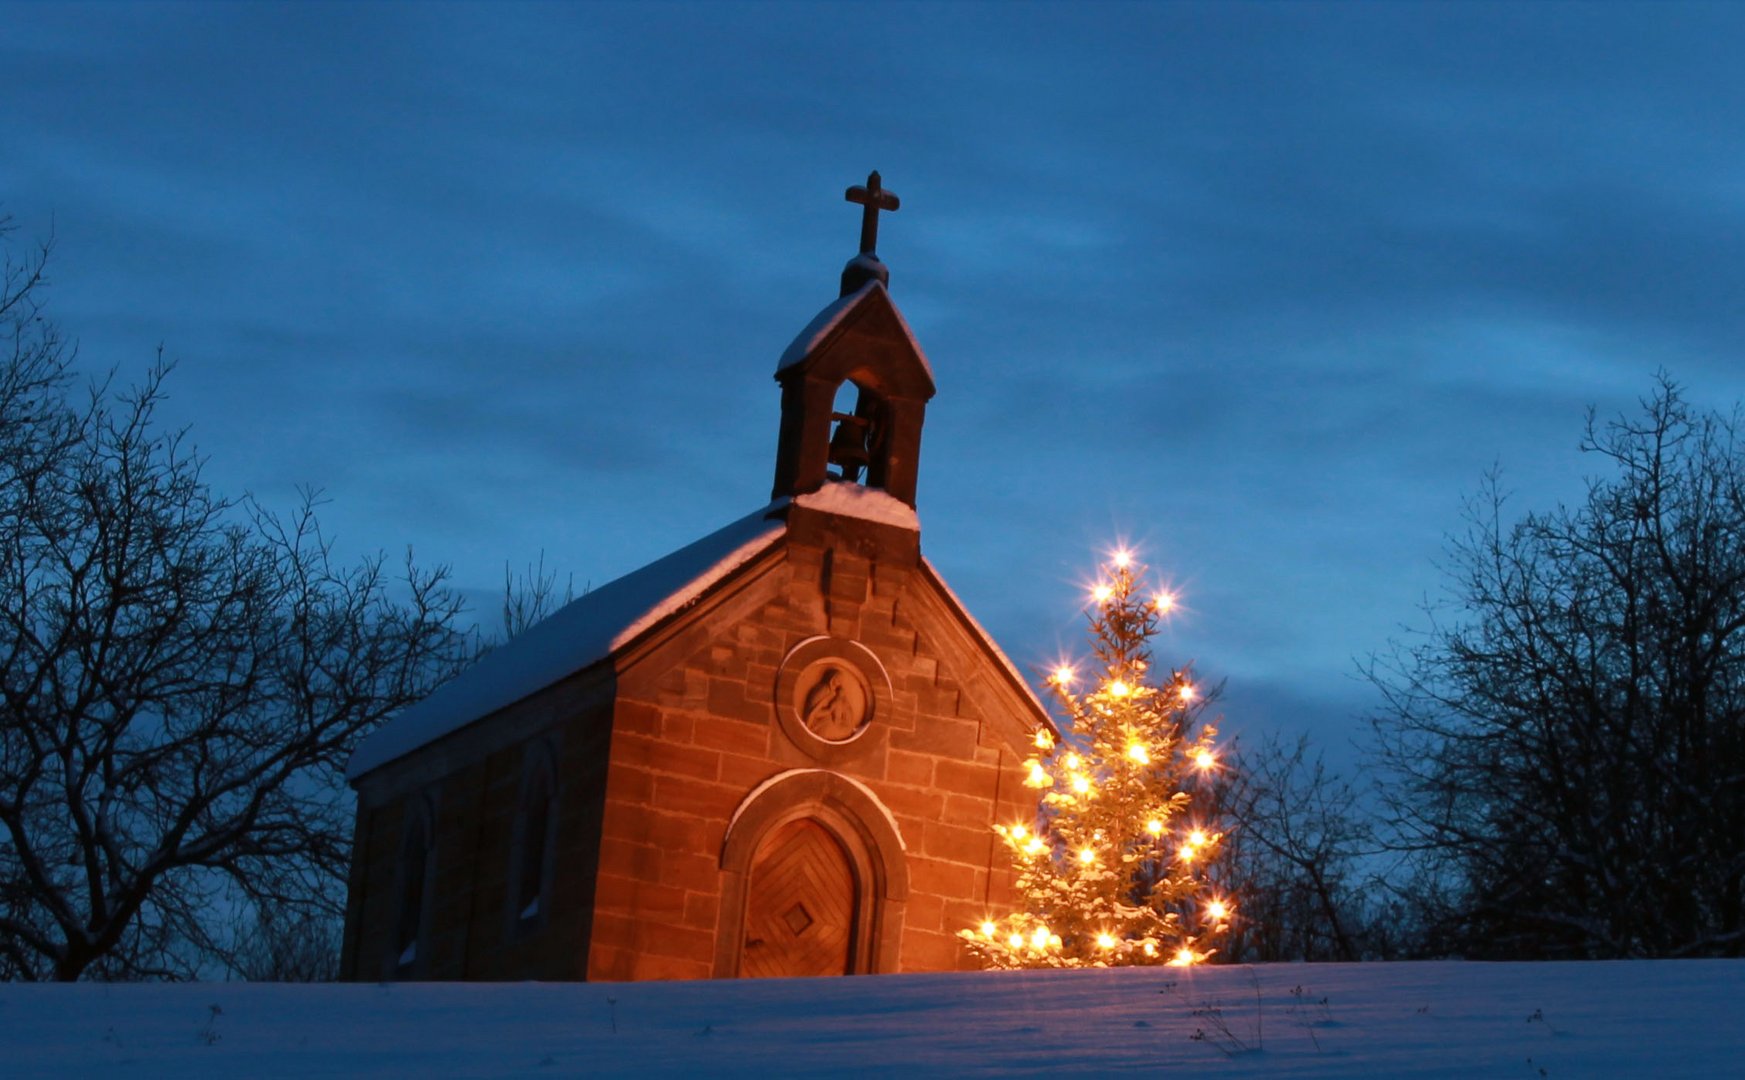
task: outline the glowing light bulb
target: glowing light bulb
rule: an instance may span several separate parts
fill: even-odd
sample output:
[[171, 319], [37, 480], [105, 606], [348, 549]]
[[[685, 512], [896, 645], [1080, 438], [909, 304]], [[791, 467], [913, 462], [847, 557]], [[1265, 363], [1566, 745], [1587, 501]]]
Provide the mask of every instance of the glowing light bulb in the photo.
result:
[[1206, 844], [1209, 838], [1206, 832], [1201, 829], [1195, 829], [1190, 834], [1188, 843], [1197, 848]]
[[1123, 548], [1117, 550], [1114, 554], [1113, 558], [1117, 567], [1121, 568], [1125, 568], [1129, 566], [1132, 560], [1132, 555], [1127, 549]]
[[1177, 692], [1181, 701], [1186, 702], [1192, 701], [1196, 695], [1196, 691], [1191, 685], [1183, 683]]
[[1157, 956], [1157, 948], [1154, 942], [1150, 941], [1146, 941], [1143, 948], [1146, 956]]
[[1063, 665], [1056, 668], [1052, 675], [1053, 681], [1062, 686], [1070, 685], [1076, 676], [1075, 670], [1069, 666]]
[[1078, 857], [1080, 862], [1086, 864], [1093, 862], [1096, 858], [1095, 853], [1091, 848], [1086, 847], [1079, 850]]
[[1174, 597], [1168, 592], [1159, 592], [1154, 598], [1154, 605], [1160, 613], [1166, 613], [1173, 609], [1176, 601]]
[[1041, 949], [1047, 946], [1050, 940], [1050, 931], [1045, 927], [1039, 927], [1033, 934], [1031, 940], [1032, 945], [1037, 949]]
[[1058, 935], [1052, 935], [1051, 933], [1049, 940], [1049, 946], [1055, 948], [1061, 947], [1062, 943], [1062, 938]]
[[1081, 795], [1088, 794], [1091, 789], [1091, 784], [1088, 778], [1082, 775], [1078, 775], [1073, 778], [1071, 786], [1074, 792]]
[[1099, 584], [1092, 589], [1093, 599], [1099, 603], [1105, 603], [1109, 601], [1113, 594], [1113, 588], [1106, 584]]
[[1121, 698], [1129, 695], [1132, 689], [1125, 681], [1119, 680], [1114, 680], [1108, 686], [1107, 691], [1112, 697]]
[[1099, 933], [1096, 940], [1099, 947], [1106, 949], [1113, 948], [1116, 943], [1116, 939], [1111, 935], [1106, 933]]
[[1052, 779], [1039, 763], [1033, 762], [1025, 782], [1026, 786], [1037, 787], [1050, 787], [1053, 783]]
[[1146, 823], [1146, 829], [1149, 834], [1155, 837], [1161, 836], [1164, 830], [1164, 824], [1162, 820], [1153, 818]]
[[1046, 751], [1052, 748], [1053, 744], [1052, 736], [1044, 729], [1040, 729], [1035, 734], [1033, 740], [1033, 744], [1040, 750]]
[[1142, 744], [1136, 742], [1128, 745], [1127, 756], [1136, 763], [1142, 765], [1149, 764], [1150, 760], [1147, 748]]
[[1203, 771], [1211, 769], [1216, 763], [1216, 759], [1213, 753], [1203, 748], [1196, 751], [1193, 756], [1194, 764]]
[[1206, 905], [1206, 911], [1209, 917], [1216, 921], [1222, 921], [1226, 919], [1229, 913], [1228, 907], [1223, 900], [1213, 900]]
[[1191, 863], [1194, 857], [1194, 848], [1190, 845], [1183, 844], [1178, 850], [1178, 857], [1181, 862], [1186, 863]]
[[1032, 838], [1027, 844], [1025, 848], [1026, 852], [1032, 855], [1040, 854], [1046, 850], [1047, 844], [1039, 838]]
[[1184, 946], [1177, 951], [1171, 962], [1172, 966], [1190, 966], [1195, 962], [1196, 956], [1190, 948]]
[[1068, 753], [1064, 759], [1064, 763], [1069, 770], [1076, 770], [1080, 768], [1083, 760], [1075, 753]]
[[986, 921], [981, 926], [981, 931], [983, 935], [991, 940], [996, 932], [996, 925], [990, 921]]
[[1015, 824], [1009, 828], [1010, 835], [1014, 838], [1022, 840], [1027, 836], [1027, 830], [1025, 826], [1021, 824]]
[[1008, 938], [1008, 945], [1015, 949], [1023, 947], [1024, 939], [1021, 934], [1015, 933]]

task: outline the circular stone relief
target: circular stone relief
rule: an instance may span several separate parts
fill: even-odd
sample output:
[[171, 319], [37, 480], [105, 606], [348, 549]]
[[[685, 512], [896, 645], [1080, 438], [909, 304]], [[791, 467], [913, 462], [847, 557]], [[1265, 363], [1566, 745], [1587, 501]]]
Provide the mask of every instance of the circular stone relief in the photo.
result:
[[816, 660], [801, 671], [794, 683], [794, 698], [791, 705], [804, 727], [819, 739], [833, 743], [847, 742], [859, 734], [870, 720], [872, 698], [863, 676], [853, 667], [836, 658]]
[[870, 752], [883, 741], [875, 730], [893, 722], [893, 701], [890, 677], [876, 656], [862, 644], [844, 639], [820, 636], [801, 641], [784, 657], [777, 674], [774, 701], [779, 726], [790, 742], [819, 762], [835, 765]]

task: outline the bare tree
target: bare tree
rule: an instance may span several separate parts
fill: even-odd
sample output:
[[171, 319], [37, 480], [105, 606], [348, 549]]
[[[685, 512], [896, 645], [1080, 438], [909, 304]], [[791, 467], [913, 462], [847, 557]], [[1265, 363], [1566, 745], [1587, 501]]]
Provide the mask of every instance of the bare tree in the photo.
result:
[[280, 909], [255, 909], [253, 923], [239, 923], [231, 952], [227, 959], [230, 973], [250, 982], [330, 982], [339, 978], [342, 923], [323, 910]]
[[1449, 603], [1431, 609], [1428, 633], [1373, 661], [1369, 674], [1388, 702], [1375, 725], [1400, 843], [1420, 858], [1421, 882], [1440, 892], [1441, 940], [1466, 955], [1524, 957], [1737, 956], [1745, 952], [1745, 449], [1738, 444], [1738, 418], [1695, 412], [1663, 375], [1639, 415], [1598, 425], [1591, 411], [1581, 448], [1606, 468], [1579, 503], [1505, 524], [1505, 501], [1494, 474], [1469, 507], [1469, 528], [1448, 550]]
[[1369, 817], [1351, 783], [1329, 771], [1305, 735], [1288, 744], [1274, 735], [1235, 755], [1227, 772], [1221, 810], [1233, 824], [1221, 872], [1226, 874], [1240, 914], [1227, 949], [1232, 960], [1279, 961], [1356, 960], [1391, 953], [1388, 944], [1375, 940], [1370, 927], [1386, 894], [1375, 881], [1373, 857], [1378, 852]]
[[[576, 598], [572, 574], [567, 576], [560, 596], [557, 586], [557, 570], [546, 571], [543, 549], [536, 564], [530, 563], [518, 578], [512, 571], [509, 564], [505, 562], [502, 613], [503, 641], [511, 640]], [[588, 587], [584, 585], [583, 594], [589, 592]]]
[[350, 839], [350, 801], [340, 774], [358, 734], [427, 692], [474, 655], [472, 638], [455, 627], [460, 602], [441, 572], [390, 566], [382, 556], [342, 565], [317, 525], [312, 492], [289, 517], [214, 494], [201, 478], [202, 462], [180, 434], [153, 423], [167, 370], [160, 360], [137, 389], [118, 391], [105, 382], [80, 395], [69, 367], [72, 352], [40, 312], [47, 248], [5, 263], [0, 305], [10, 347], [0, 373], [0, 978], [190, 977], [236, 957], [236, 924], [292, 925], [339, 912]]

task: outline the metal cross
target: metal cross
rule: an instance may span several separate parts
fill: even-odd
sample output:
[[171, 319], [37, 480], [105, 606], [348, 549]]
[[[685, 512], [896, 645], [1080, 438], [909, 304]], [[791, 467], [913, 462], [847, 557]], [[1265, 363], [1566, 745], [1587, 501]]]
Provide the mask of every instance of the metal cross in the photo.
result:
[[845, 200], [860, 204], [864, 207], [860, 240], [860, 253], [867, 254], [876, 252], [877, 226], [878, 222], [877, 215], [880, 210], [898, 211], [900, 203], [897, 196], [881, 187], [880, 175], [876, 170], [870, 173], [865, 186], [851, 186], [845, 193]]

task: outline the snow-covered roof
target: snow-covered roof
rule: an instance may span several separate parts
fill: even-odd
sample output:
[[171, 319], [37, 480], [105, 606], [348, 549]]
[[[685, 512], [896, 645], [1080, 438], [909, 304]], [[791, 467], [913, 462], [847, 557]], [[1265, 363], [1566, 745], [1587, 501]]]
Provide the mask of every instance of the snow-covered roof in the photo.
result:
[[903, 315], [894, 302], [888, 300], [888, 289], [874, 278], [853, 292], [834, 301], [817, 314], [783, 352], [777, 368], [778, 374], [801, 362], [819, 346], [844, 322], [848, 315], [876, 290], [886, 295], [890, 307], [929, 379], [934, 379], [931, 366]]
[[[534, 694], [601, 661], [698, 600], [710, 588], [775, 544], [787, 527], [782, 514], [791, 500], [784, 497], [677, 551], [585, 594], [482, 658], [424, 700], [400, 712], [360, 742], [348, 763], [347, 776], [352, 780]], [[834, 482], [791, 501], [807, 508], [911, 530], [920, 529], [914, 509], [882, 491], [847, 482]], [[1027, 682], [924, 558], [925, 569], [1020, 690], [1046, 715]]]
[[360, 742], [348, 764], [347, 779], [354, 779], [543, 689], [607, 657], [661, 621], [692, 603], [714, 584], [770, 547], [785, 530], [785, 522], [771, 517], [786, 501], [781, 499], [673, 553], [585, 594], [487, 655], [425, 699], [401, 712]]

